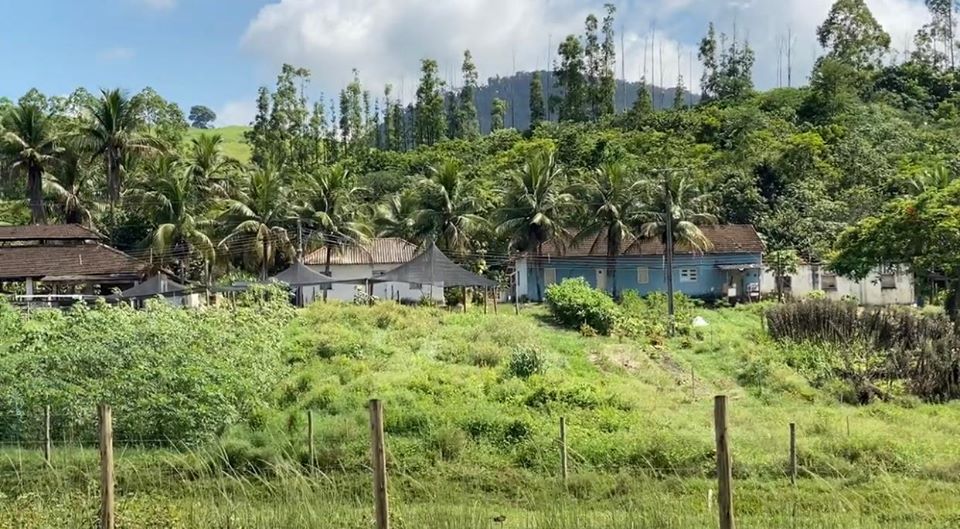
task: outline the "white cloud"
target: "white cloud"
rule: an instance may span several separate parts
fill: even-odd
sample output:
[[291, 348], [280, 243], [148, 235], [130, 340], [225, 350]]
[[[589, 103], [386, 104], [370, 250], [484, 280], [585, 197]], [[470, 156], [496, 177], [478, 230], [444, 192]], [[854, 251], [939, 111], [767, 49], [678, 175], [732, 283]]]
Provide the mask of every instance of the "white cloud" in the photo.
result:
[[246, 100], [240, 100], [236, 101], [230, 101], [214, 111], [217, 113], [216, 126], [249, 125], [252, 121], [256, 113], [256, 107], [255, 102]]
[[[601, 15], [600, 3], [571, 0], [316, 0], [276, 0], [261, 9], [250, 23], [242, 39], [242, 47], [262, 58], [272, 73], [284, 62], [310, 67], [320, 90], [338, 90], [349, 80], [352, 68], [358, 68], [365, 86], [378, 93], [385, 82], [392, 82], [399, 91], [402, 79], [406, 101], [413, 97], [421, 57], [438, 59], [443, 77], [459, 85], [459, 68], [463, 49], [471, 49], [482, 78], [507, 74], [516, 69], [529, 70], [548, 66], [548, 42], [552, 57], [560, 40], [569, 33], [581, 33], [584, 19], [589, 10]], [[693, 80], [686, 79], [688, 86], [697, 87], [700, 74], [695, 48], [711, 19], [725, 33], [748, 39], [758, 55], [754, 74], [759, 87], [776, 86], [778, 45], [790, 28], [794, 36], [794, 83], [804, 82], [818, 50], [815, 37], [816, 26], [827, 16], [832, 0], [618, 0], [616, 31], [624, 30], [626, 78], [638, 80], [642, 67], [644, 43], [655, 24], [658, 44], [651, 49], [657, 64], [655, 75], [660, 84], [660, 43], [663, 47], [663, 84], [673, 86], [679, 71], [688, 79], [693, 54]], [[898, 47], [927, 19], [922, 0], [866, 0]]]
[[131, 60], [136, 56], [136, 52], [134, 49], [127, 47], [115, 47], [101, 50], [97, 56], [100, 61], [105, 62], [122, 62]]
[[156, 10], [169, 10], [174, 8], [177, 4], [177, 0], [135, 0], [139, 3], [148, 8]]

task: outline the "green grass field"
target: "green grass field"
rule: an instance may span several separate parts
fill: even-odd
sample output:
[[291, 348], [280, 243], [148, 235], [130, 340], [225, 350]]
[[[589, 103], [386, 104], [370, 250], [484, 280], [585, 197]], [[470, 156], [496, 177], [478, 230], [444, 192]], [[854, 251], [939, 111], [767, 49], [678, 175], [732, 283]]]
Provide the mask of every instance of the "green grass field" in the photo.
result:
[[249, 161], [251, 156], [251, 150], [244, 137], [244, 133], [250, 128], [245, 126], [229, 126], [205, 130], [192, 128], [188, 130], [186, 137], [186, 141], [201, 134], [216, 134], [221, 136], [224, 142], [223, 149], [226, 155], [245, 163]]
[[[348, 528], [373, 527], [366, 401], [376, 396], [385, 402], [388, 467], [395, 528], [499, 528], [492, 518], [505, 515], [504, 528], [678, 528], [716, 526], [712, 407], [715, 394], [729, 394], [737, 525], [750, 528], [925, 528], [956, 526], [960, 519], [960, 406], [925, 404], [907, 397], [861, 407], [839, 404], [829, 388], [816, 388], [780, 361], [781, 346], [769, 340], [761, 327], [759, 306], [698, 311], [711, 325], [692, 334], [665, 341], [590, 337], [554, 327], [543, 307], [527, 307], [519, 318], [506, 306], [498, 316], [474, 308], [467, 314], [424, 308], [316, 304], [296, 314], [285, 329], [284, 382], [267, 389], [274, 404], [246, 426], [230, 428], [215, 442], [183, 450], [117, 447], [120, 527], [233, 527]], [[34, 445], [8, 446], [0, 454], [0, 527], [90, 527], [97, 514], [96, 451], [62, 447], [48, 469]], [[787, 479], [788, 423], [798, 423], [800, 478], [795, 488]], [[558, 418], [566, 417], [572, 476], [564, 486], [559, 478]], [[309, 466], [306, 411], [316, 413], [316, 465]]]

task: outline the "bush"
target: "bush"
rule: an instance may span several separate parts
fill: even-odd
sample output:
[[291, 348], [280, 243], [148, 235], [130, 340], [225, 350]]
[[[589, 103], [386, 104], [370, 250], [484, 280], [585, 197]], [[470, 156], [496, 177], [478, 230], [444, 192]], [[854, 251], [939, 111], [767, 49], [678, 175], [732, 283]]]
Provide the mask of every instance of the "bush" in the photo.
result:
[[546, 290], [546, 298], [549, 309], [559, 323], [571, 329], [579, 329], [586, 325], [604, 335], [609, 335], [614, 328], [621, 310], [609, 295], [593, 288], [582, 278], [575, 279], [567, 279], [558, 284], [550, 285]]
[[524, 379], [528, 378], [536, 374], [540, 374], [544, 372], [544, 362], [541, 354], [534, 348], [525, 347], [515, 350], [507, 367], [509, 374], [516, 377]]
[[[955, 325], [942, 315], [932, 315], [911, 309], [893, 308], [860, 310], [855, 304], [825, 300], [809, 300], [801, 302], [773, 306], [766, 311], [767, 330], [773, 338], [788, 344], [786, 361], [791, 366], [813, 375], [813, 380], [823, 382], [837, 376], [853, 384], [859, 401], [865, 402], [884, 393], [873, 385], [879, 381], [894, 382], [907, 379], [910, 391], [924, 399], [936, 401], [960, 397], [960, 391], [954, 373], [960, 372], [960, 338]], [[789, 344], [804, 344], [802, 349], [791, 348]]]
[[[263, 308], [209, 308], [203, 311], [178, 309], [158, 301], [150, 301], [145, 311], [102, 305], [91, 308], [79, 305], [68, 311], [38, 311], [24, 314], [0, 305], [0, 416], [22, 416], [24, 421], [0, 423], [0, 436], [36, 438], [37, 418], [46, 404], [52, 407], [53, 427], [59, 431], [73, 431], [81, 439], [92, 438], [96, 431], [96, 404], [106, 401], [113, 406], [115, 436], [120, 439], [152, 439], [191, 443], [216, 436], [231, 424], [254, 421], [270, 404], [269, 389], [277, 386], [285, 369], [282, 359], [283, 330], [293, 313], [285, 299], [274, 297], [264, 300]], [[289, 390], [293, 395], [303, 389], [295, 387]]]

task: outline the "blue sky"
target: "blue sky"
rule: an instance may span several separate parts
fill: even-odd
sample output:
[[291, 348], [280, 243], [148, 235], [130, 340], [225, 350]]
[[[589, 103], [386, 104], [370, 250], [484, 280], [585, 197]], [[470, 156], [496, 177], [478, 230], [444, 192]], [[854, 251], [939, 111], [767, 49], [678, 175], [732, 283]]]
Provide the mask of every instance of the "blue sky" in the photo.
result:
[[[103, 87], [121, 87], [135, 92], [149, 85], [187, 109], [192, 104], [205, 104], [220, 113], [219, 124], [245, 123], [252, 115], [257, 86], [271, 84], [283, 61], [305, 66], [313, 71], [312, 94], [336, 92], [350, 77], [356, 66], [366, 87], [379, 94], [387, 81], [411, 99], [420, 57], [435, 57], [452, 85], [460, 82], [456, 71], [463, 48], [471, 48], [483, 77], [506, 74], [514, 69], [542, 68], [549, 62], [548, 43], [554, 48], [564, 34], [580, 31], [586, 12], [601, 12], [603, 1], [569, 0], [31, 0], [6, 3], [4, 31], [0, 33], [0, 95], [15, 99], [34, 86], [49, 95], [65, 94], [80, 86], [93, 90]], [[814, 38], [815, 26], [824, 19], [832, 0], [618, 0], [618, 32], [623, 23], [627, 79], [640, 77], [644, 47], [656, 30], [656, 77], [660, 76], [660, 47], [663, 51], [663, 84], [673, 85], [678, 72], [699, 79], [699, 66], [689, 60], [709, 21], [714, 20], [722, 30], [748, 39], [757, 51], [756, 83], [763, 88], [778, 84], [777, 50], [789, 29], [794, 35], [795, 78], [803, 81], [818, 51]], [[891, 35], [896, 49], [904, 50], [913, 31], [927, 19], [921, 0], [866, 0]]]

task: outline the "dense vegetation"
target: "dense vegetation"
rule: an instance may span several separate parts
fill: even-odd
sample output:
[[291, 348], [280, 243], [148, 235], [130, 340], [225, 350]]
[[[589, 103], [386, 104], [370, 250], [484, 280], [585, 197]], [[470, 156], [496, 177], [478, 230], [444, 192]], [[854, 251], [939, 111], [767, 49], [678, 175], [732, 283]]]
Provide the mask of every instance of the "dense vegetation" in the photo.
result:
[[[377, 234], [403, 237], [418, 242], [435, 238], [444, 250], [483, 269], [495, 269], [516, 251], [536, 252], [551, 240], [569, 233], [581, 238], [605, 238], [613, 255], [642, 237], [662, 235], [666, 194], [676, 205], [672, 213], [679, 243], [703, 247], [697, 226], [712, 222], [755, 224], [772, 248], [830, 262], [840, 271], [863, 276], [882, 263], [901, 263], [915, 268], [925, 288], [934, 277], [956, 293], [955, 255], [938, 230], [954, 221], [956, 200], [949, 184], [956, 174], [960, 116], [953, 48], [952, 11], [930, 1], [932, 22], [919, 33], [914, 51], [890, 62], [890, 39], [861, 0], [840, 0], [817, 32], [825, 52], [811, 73], [809, 86], [757, 91], [752, 88], [753, 52], [747, 43], [709, 28], [700, 48], [703, 98], [694, 107], [681, 97], [670, 110], [655, 110], [645, 81], [631, 110], [616, 113], [614, 10], [587, 19], [584, 34], [562, 40], [555, 70], [545, 79], [531, 75], [530, 129], [480, 131], [476, 98], [479, 80], [469, 52], [464, 54], [462, 87], [453, 93], [440, 78], [436, 62], [424, 59], [416, 101], [404, 107], [389, 87], [377, 98], [362, 86], [359, 75], [333, 100], [311, 101], [304, 91], [311, 72], [285, 65], [273, 90], [264, 87], [257, 96], [257, 115], [245, 135], [247, 152], [224, 152], [224, 138], [187, 130], [183, 112], [149, 89], [130, 98], [121, 91], [47, 98], [36, 90], [3, 105], [2, 163], [4, 175], [0, 220], [8, 222], [85, 222], [105, 232], [117, 246], [172, 268], [191, 279], [281, 268], [304, 246], [351, 244]], [[506, 107], [494, 104], [494, 123], [502, 123]], [[204, 108], [191, 113], [206, 127]], [[836, 237], [852, 226], [853, 231], [834, 246]]]
[[[761, 326], [762, 306], [692, 310], [710, 325], [671, 340], [594, 336], [552, 327], [546, 309], [526, 308], [519, 317], [507, 310], [498, 315], [379, 304], [373, 307], [317, 303], [270, 327], [247, 321], [239, 308], [237, 328], [254, 353], [278, 351], [281, 362], [224, 348], [232, 365], [225, 375], [274, 366], [280, 382], [251, 388], [259, 406], [238, 408], [237, 420], [213, 440], [172, 451], [144, 450], [137, 438], [117, 437], [120, 527], [369, 527], [369, 448], [366, 403], [373, 395], [385, 401], [392, 506], [399, 523], [423, 527], [489, 528], [492, 518], [505, 513], [510, 527], [702, 527], [715, 523], [707, 502], [713, 479], [712, 395], [730, 394], [738, 521], [743, 527], [886, 527], [893, 515], [900, 527], [942, 527], [956, 516], [957, 407], [922, 403], [894, 386], [895, 398], [860, 406], [837, 404], [846, 388], [816, 380], [811, 371], [790, 367], [792, 346], [769, 339]], [[2, 439], [0, 453], [0, 527], [18, 527], [17, 520], [39, 528], [88, 527], [97, 512], [96, 451], [78, 449], [56, 422], [53, 469], [46, 469], [32, 436]], [[64, 317], [80, 323], [101, 319], [136, 322], [151, 346], [131, 347], [128, 366], [144, 363], [132, 374], [100, 370], [97, 388], [144, 384], [150, 393], [128, 392], [130, 402], [163, 418], [163, 400], [176, 398], [181, 388], [161, 382], [198, 376], [190, 366], [210, 363], [200, 351], [179, 370], [164, 361], [151, 368], [152, 347], [169, 355], [188, 342], [165, 330], [173, 326], [194, 338], [205, 333], [178, 326], [183, 319], [198, 327], [217, 326], [231, 310], [200, 317], [169, 310], [144, 319], [123, 308], [100, 307]], [[790, 487], [785, 473], [788, 422], [799, 424], [801, 478], [797, 488]], [[556, 439], [560, 416], [567, 418], [572, 475], [566, 488], [559, 484]], [[79, 403], [57, 401], [52, 414], [94, 415], [86, 395], [76, 387]], [[71, 343], [57, 340], [48, 358], [63, 362], [65, 374], [73, 373]], [[116, 400], [115, 420], [129, 429], [139, 409]], [[315, 469], [311, 471], [306, 431], [308, 410], [315, 413]], [[23, 410], [24, 423], [38, 424], [38, 414]], [[92, 338], [82, 343], [99, 351], [102, 345]]]
[[275, 386], [285, 372], [282, 344], [283, 329], [293, 312], [282, 297], [283, 301], [256, 303], [242, 299], [240, 307], [192, 311], [177, 310], [162, 302], [152, 302], [143, 312], [126, 307], [81, 307], [65, 312], [54, 311], [22, 312], [0, 302], [0, 419], [0, 440], [37, 439], [43, 425], [35, 420], [47, 405], [55, 411], [52, 427], [75, 441], [89, 443], [96, 438], [96, 404], [109, 401], [116, 411], [116, 439], [184, 446], [210, 440], [235, 423], [255, 420], [272, 404], [266, 389]]

